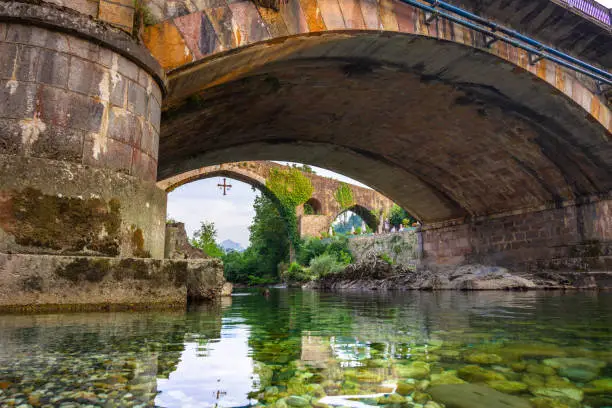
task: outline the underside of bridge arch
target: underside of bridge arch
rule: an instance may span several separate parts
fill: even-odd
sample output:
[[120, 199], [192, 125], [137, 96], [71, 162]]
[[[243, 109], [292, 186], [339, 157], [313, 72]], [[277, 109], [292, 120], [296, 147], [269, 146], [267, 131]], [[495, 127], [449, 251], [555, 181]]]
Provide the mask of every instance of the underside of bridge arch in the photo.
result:
[[610, 132], [579, 105], [533, 74], [494, 56], [460, 44], [411, 35], [384, 33], [330, 33], [282, 39], [233, 51], [171, 73], [168, 105], [162, 119], [159, 156], [159, 178], [211, 164], [244, 160], [288, 160], [308, 163], [335, 170], [375, 187], [425, 223], [498, 214], [594, 196], [607, 196], [612, 189], [612, 145]]

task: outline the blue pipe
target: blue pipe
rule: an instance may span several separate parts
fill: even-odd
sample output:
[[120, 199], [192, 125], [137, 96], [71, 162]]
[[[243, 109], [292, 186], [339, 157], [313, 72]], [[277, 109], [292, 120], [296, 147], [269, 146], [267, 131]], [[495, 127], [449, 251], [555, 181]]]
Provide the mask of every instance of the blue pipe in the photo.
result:
[[592, 70], [600, 75], [612, 78], [612, 75], [605, 71], [584, 62], [578, 59], [547, 46], [520, 33], [514, 30], [509, 29], [505, 27], [489, 21], [483, 18], [446, 2], [438, 0], [423, 0], [429, 3], [466, 18], [476, 21], [480, 24], [487, 26], [494, 31], [499, 31], [505, 34], [518, 39], [532, 46], [550, 53], [556, 56], [570, 61], [575, 64], [587, 69]]
[[[476, 15], [442, 1], [430, 0], [424, 0], [447, 10], [476, 22], [487, 27], [493, 31], [490, 31], [472, 22], [441, 11], [435, 7], [429, 6], [414, 0], [401, 0], [402, 2], [437, 15], [486, 35], [505, 42], [511, 45], [525, 50], [530, 53], [549, 60], [565, 67], [581, 73], [591, 78], [608, 85], [612, 85], [612, 74], [583, 62], [577, 59], [544, 45], [521, 34], [494, 23], [488, 21]], [[495, 31], [498, 31], [538, 48], [536, 48], [521, 43], [511, 38], [499, 35]], [[545, 54], [542, 51], [548, 52], [559, 57], [557, 57]], [[580, 66], [572, 65], [573, 62]], [[572, 63], [567, 62], [568, 59]]]

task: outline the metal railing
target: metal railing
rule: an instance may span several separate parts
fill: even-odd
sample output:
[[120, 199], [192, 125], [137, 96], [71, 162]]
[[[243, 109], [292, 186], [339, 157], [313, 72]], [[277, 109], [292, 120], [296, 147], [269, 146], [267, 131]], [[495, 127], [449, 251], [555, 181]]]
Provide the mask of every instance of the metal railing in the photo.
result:
[[609, 26], [612, 24], [612, 19], [611, 10], [599, 3], [593, 0], [559, 0], [587, 15]]
[[603, 86], [612, 86], [612, 73], [596, 67], [539, 42], [516, 31], [488, 20], [442, 0], [400, 0], [400, 1], [425, 11], [427, 16], [427, 24], [438, 18], [442, 18], [481, 33], [484, 35], [486, 42], [485, 46], [490, 47], [498, 40], [527, 51], [529, 58], [529, 62], [532, 66], [544, 58], [595, 80], [599, 88]]

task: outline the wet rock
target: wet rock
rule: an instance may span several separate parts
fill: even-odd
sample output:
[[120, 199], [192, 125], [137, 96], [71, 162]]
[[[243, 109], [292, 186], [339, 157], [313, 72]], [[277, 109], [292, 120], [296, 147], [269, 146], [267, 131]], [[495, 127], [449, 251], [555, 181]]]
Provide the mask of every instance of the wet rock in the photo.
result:
[[461, 384], [465, 383], [465, 381], [457, 377], [456, 371], [448, 371], [438, 374], [431, 374], [431, 385], [456, 384]]
[[479, 353], [473, 353], [465, 357], [465, 360], [470, 363], [484, 365], [489, 365], [501, 363], [503, 361], [501, 357], [495, 354]]
[[597, 394], [612, 393], [612, 378], [600, 378], [602, 379], [595, 380], [588, 384], [588, 386], [584, 388], [585, 393], [590, 394]]
[[404, 378], [423, 379], [429, 377], [430, 371], [430, 365], [424, 362], [416, 361], [407, 366], [402, 365], [398, 365], [396, 368], [399, 376]]
[[401, 381], [397, 384], [396, 392], [401, 395], [404, 396], [410, 395], [416, 388], [416, 384], [411, 382]]
[[286, 404], [291, 407], [298, 407], [296, 408], [306, 407], [310, 406], [310, 402], [305, 398], [298, 396], [291, 396], [286, 399]]
[[431, 396], [427, 393], [422, 392], [418, 391], [415, 391], [412, 395], [412, 397], [413, 401], [420, 404], [424, 404], [428, 401], [431, 400]]
[[571, 408], [570, 406], [558, 400], [550, 398], [541, 397], [537, 397], [530, 400], [531, 403], [534, 408]]
[[556, 374], [556, 372], [554, 368], [548, 366], [537, 364], [527, 364], [526, 369], [527, 373], [542, 375], [547, 376], [551, 376]]
[[442, 385], [431, 387], [429, 391], [433, 399], [437, 402], [441, 402], [448, 408], [531, 408], [529, 402], [521, 398], [505, 394], [488, 387], [474, 384], [456, 384], [452, 385]]
[[569, 386], [565, 388], [558, 387], [552, 388], [535, 388], [530, 391], [536, 396], [547, 397], [557, 399], [561, 399], [568, 398], [577, 401], [582, 401], [584, 395], [582, 390]]
[[514, 394], [522, 392], [527, 390], [528, 388], [527, 384], [521, 382], [515, 381], [491, 381], [486, 384], [496, 390], [508, 394]]
[[586, 383], [593, 380], [598, 376], [598, 372], [594, 372], [580, 368], [570, 367], [568, 368], [562, 368], [558, 371], [560, 376], [565, 377], [573, 381], [581, 383]]
[[402, 404], [406, 402], [406, 398], [396, 393], [387, 396], [376, 398], [376, 402], [381, 405]]
[[506, 378], [503, 374], [493, 371], [485, 369], [479, 366], [473, 365], [468, 365], [470, 366], [465, 366], [458, 370], [458, 377], [469, 382], [480, 382], [499, 381], [506, 380]]

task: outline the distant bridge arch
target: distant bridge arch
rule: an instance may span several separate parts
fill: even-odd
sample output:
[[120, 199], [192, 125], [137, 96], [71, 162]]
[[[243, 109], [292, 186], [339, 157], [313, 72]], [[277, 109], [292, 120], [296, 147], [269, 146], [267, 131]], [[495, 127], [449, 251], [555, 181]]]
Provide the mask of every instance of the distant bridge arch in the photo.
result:
[[[328, 231], [331, 224], [342, 212], [350, 210], [360, 216], [375, 231], [378, 223], [372, 211], [387, 215], [394, 202], [373, 190], [353, 185], [350, 186], [356, 204], [343, 211], [335, 199], [335, 193], [340, 184], [337, 180], [319, 176], [313, 173], [302, 173], [310, 179], [314, 190], [312, 196], [307, 202], [314, 210], [314, 214], [307, 214], [302, 205], [297, 210], [299, 231], [302, 236], [318, 236]], [[272, 199], [276, 199], [275, 194], [266, 187], [266, 181], [272, 168], [287, 169], [291, 167], [269, 162], [255, 161], [253, 162], [238, 162], [209, 166], [185, 172], [158, 182], [158, 187], [168, 192], [188, 183], [198, 180], [221, 176], [244, 182], [258, 189]]]

